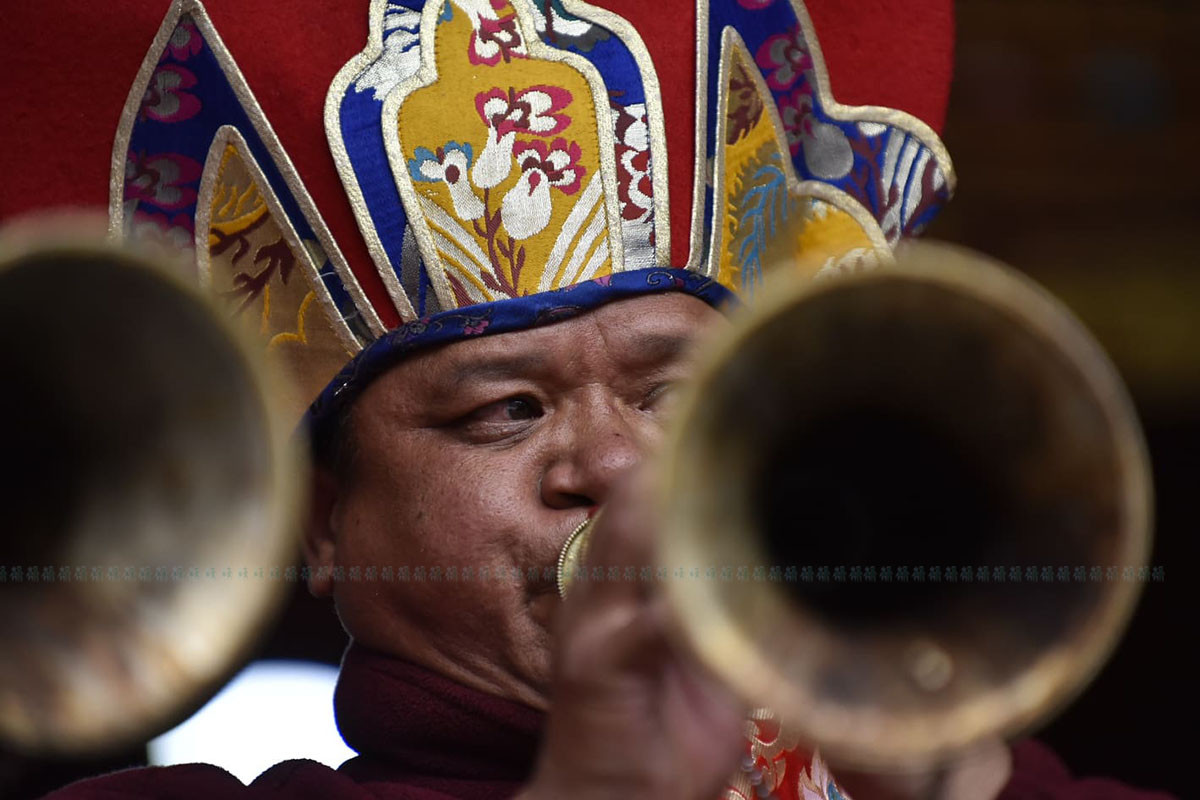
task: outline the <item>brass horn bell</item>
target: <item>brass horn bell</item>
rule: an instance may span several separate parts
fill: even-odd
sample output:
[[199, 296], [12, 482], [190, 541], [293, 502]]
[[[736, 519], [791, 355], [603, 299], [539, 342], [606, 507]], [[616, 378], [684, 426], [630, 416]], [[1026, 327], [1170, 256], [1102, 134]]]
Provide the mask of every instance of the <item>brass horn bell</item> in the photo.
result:
[[282, 595], [282, 580], [259, 570], [289, 562], [304, 470], [300, 452], [291, 442], [292, 429], [275, 410], [275, 389], [256, 351], [204, 294], [157, 264], [96, 244], [59, 244], [11, 251], [0, 265], [0, 418], [4, 419], [8, 477], [0, 484], [5, 532], [0, 545], [0, 566], [6, 570], [0, 621], [0, 738], [25, 751], [103, 751], [159, 733], [190, 713], [229, 676]]
[[[1125, 389], [1099, 346], [1058, 302], [1013, 271], [962, 251], [925, 246], [900, 253], [897, 264], [774, 289], [715, 346], [683, 400], [660, 467], [658, 567], [684, 639], [697, 655], [753, 705], [771, 708], [787, 729], [841, 765], [889, 772], [942, 761], [990, 737], [1014, 734], [1048, 715], [1081, 690], [1113, 648], [1135, 605], [1138, 582], [1114, 578], [1109, 566], [1145, 565], [1150, 543], [1151, 486], [1142, 436]], [[585, 544], [577, 537], [560, 562], [569, 571]]]

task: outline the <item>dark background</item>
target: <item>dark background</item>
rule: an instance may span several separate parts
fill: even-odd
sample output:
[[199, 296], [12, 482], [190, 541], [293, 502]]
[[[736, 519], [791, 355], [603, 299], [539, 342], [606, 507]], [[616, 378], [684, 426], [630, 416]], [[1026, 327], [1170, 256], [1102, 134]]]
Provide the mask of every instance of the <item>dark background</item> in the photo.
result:
[[1200, 3], [1147, 0], [958, 0], [956, 69], [944, 139], [960, 177], [957, 195], [926, 235], [966, 244], [1012, 264], [1048, 287], [1072, 308], [1106, 348], [1128, 384], [1144, 426], [1154, 473], [1157, 524], [1153, 563], [1164, 567], [1165, 582], [1147, 585], [1132, 625], [1117, 654], [1083, 696], [1037, 736], [1054, 747], [1076, 774], [1112, 775], [1135, 785], [1196, 796], [1195, 736], [1197, 656], [1197, 536], [1200, 532], [1200, 200], [1200, 60]]
[[[1003, 259], [1044, 284], [1074, 309], [1109, 352], [1129, 386], [1143, 423], [1154, 470], [1157, 526], [1153, 563], [1164, 568], [1165, 581], [1148, 584], [1130, 629], [1115, 657], [1081, 698], [1037, 735], [1059, 752], [1075, 773], [1114, 776], [1134, 785], [1192, 795], [1196, 785], [1194, 744], [1197, 609], [1196, 537], [1200, 529], [1200, 295], [1200, 60], [1200, 9], [1193, 3], [1146, 0], [959, 0], [955, 82], [944, 137], [960, 178], [957, 196], [927, 235], [961, 243]], [[330, 606], [310, 599], [299, 587], [279, 623], [261, 649], [260, 658], [308, 658], [337, 664], [345, 641]], [[0, 786], [8, 785], [7, 797], [33, 797], [75, 778], [144, 762], [144, 750], [135, 749], [106, 760], [86, 763], [28, 762], [0, 756]]]

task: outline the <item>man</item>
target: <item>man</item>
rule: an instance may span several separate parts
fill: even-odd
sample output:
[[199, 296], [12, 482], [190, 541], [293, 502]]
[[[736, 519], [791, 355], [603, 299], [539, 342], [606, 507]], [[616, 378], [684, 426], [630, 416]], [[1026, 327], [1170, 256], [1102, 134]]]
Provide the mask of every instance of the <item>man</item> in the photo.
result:
[[[290, 3], [284, 20], [277, 5], [177, 0], [154, 35], [143, 2], [67, 15], [32, 9], [8, 29], [40, 32], [36, 52], [12, 65], [16, 117], [61, 112], [55, 124], [16, 126], [10, 215], [107, 188], [112, 229], [120, 236], [193, 252], [201, 280], [259, 325], [271, 352], [296, 377], [298, 410], [320, 392], [307, 417], [320, 455], [313, 517], [305, 545], [314, 593], [333, 596], [351, 638], [336, 699], [342, 734], [361, 755], [337, 771], [301, 761], [281, 763], [247, 787], [214, 767], [192, 766], [121, 773], [67, 788], [57, 797], [397, 797], [714, 796], [733, 769], [742, 795], [841, 797], [823, 762], [804, 753], [764, 751], [742, 739], [744, 708], [672, 643], [662, 599], [633, 582], [587, 583], [560, 608], [548, 570], [568, 532], [604, 504], [590, 560], [599, 567], [646, 563], [653, 532], [635, 468], [657, 439], [704, 330], [721, 326], [715, 307], [761, 286], [763, 269], [785, 262], [808, 272], [874, 257], [926, 224], [953, 188], [953, 169], [933, 130], [945, 109], [952, 27], [948, 3], [883, 3], [866, 15], [835, 5], [743, 0], [662, 7], [645, 3], [371, 2], [367, 27], [356, 4]], [[84, 182], [74, 158], [108, 141], [116, 110], [132, 75], [107, 176]], [[1006, 782], [1004, 753], [965, 763], [984, 765], [980, 796]], [[837, 104], [816, 35], [819, 29], [843, 102], [887, 102], [917, 114]], [[338, 568], [393, 569], [391, 581], [339, 581]], [[455, 567], [455, 580], [400, 580], [399, 569]], [[859, 798], [903, 791], [864, 779]]]
[[[581, 317], [547, 327], [454, 344], [402, 362], [373, 383], [355, 405], [343, 433], [349, 447], [340, 479], [329, 476], [307, 547], [314, 592], [335, 596], [340, 616], [356, 644], [427, 668], [468, 687], [545, 711], [555, 709], [535, 779], [524, 797], [598, 796], [713, 797], [731, 771], [742, 740], [740, 706], [695, 664], [675, 657], [664, 638], [662, 598], [647, 598], [644, 586], [600, 583], [578, 599], [558, 657], [558, 681], [551, 682], [554, 633], [559, 601], [552, 573], [559, 550], [571, 530], [614, 493], [660, 436], [675, 385], [686, 377], [695, 337], [721, 317], [692, 296], [670, 293], [615, 301]], [[333, 582], [326, 567], [375, 564], [457, 565], [477, 572], [454, 583], [398, 582], [385, 593], [365, 582]], [[636, 529], [617, 520], [617, 536], [604, 540], [597, 558], [615, 565], [648, 563], [649, 540], [621, 540]], [[628, 502], [611, 506], [614, 515], [630, 512]]]

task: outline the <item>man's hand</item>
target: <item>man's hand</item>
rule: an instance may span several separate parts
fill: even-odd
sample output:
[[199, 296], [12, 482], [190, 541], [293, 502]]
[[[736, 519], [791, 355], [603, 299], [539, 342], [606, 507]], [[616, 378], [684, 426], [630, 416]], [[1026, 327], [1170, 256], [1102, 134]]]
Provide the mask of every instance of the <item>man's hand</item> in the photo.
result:
[[[592, 532], [586, 560], [589, 574], [600, 567], [606, 580], [576, 580], [557, 620], [558, 646], [547, 734], [533, 780], [521, 796], [522, 800], [548, 800], [560, 798], [659, 798], [713, 800], [735, 768], [743, 743], [744, 706], [668, 636], [671, 621], [664, 595], [651, 583], [625, 579], [626, 567], [653, 566], [653, 525], [645, 485], [634, 476], [615, 491]], [[610, 568], [617, 568], [620, 580], [608, 579]]]

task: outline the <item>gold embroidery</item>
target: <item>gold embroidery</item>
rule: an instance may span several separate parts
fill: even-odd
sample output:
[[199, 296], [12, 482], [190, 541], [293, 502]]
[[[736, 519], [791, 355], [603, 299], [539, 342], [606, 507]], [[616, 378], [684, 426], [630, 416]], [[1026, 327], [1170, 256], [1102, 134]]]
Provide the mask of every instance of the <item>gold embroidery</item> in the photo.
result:
[[822, 181], [802, 181], [796, 176], [776, 107], [758, 69], [738, 33], [727, 26], [722, 35], [714, 161], [714, 213], [706, 273], [734, 291], [751, 291], [762, 282], [764, 271], [783, 265], [814, 276], [830, 257], [854, 249], [888, 249], [882, 230], [866, 209], [847, 194]]
[[[316, 273], [310, 247], [320, 252], [319, 244], [301, 242], [284, 215], [240, 134], [229, 126], [220, 129], [207, 158], [198, 201], [196, 251], [201, 283], [227, 304], [231, 312], [253, 321], [270, 357], [290, 379], [288, 403], [297, 422], [308, 405], [358, 348], [345, 330], [338, 336], [338, 325], [344, 326]], [[323, 312], [313, 317], [308, 312], [316, 304]]]

